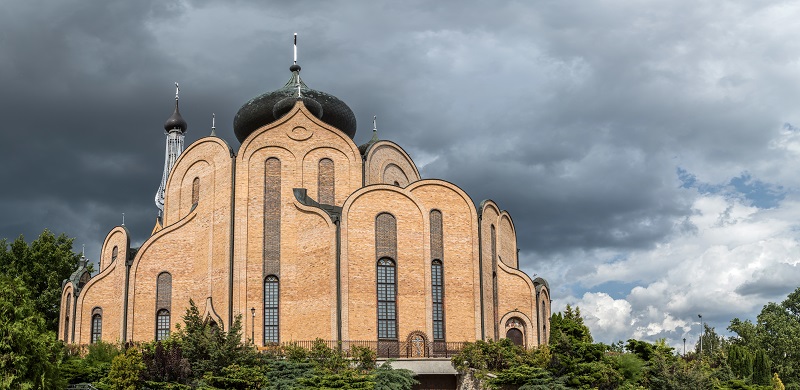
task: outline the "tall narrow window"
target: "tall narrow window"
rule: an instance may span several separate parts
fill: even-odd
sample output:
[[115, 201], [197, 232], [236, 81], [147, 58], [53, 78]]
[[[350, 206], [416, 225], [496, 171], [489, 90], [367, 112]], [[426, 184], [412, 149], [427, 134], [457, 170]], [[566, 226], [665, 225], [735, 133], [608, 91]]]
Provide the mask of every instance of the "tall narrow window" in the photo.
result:
[[397, 339], [397, 334], [396, 292], [396, 269], [394, 261], [388, 258], [381, 258], [377, 264], [377, 290], [378, 312], [378, 339]]
[[430, 213], [430, 248], [432, 261], [431, 264], [431, 280], [432, 302], [433, 341], [438, 342], [445, 341], [444, 302], [444, 288], [443, 265], [444, 254], [443, 241], [443, 220], [441, 211], [433, 209]]
[[66, 300], [65, 322], [64, 329], [64, 341], [69, 344], [69, 326], [71, 310], [71, 299], [72, 301], [71, 293], [68, 293]]
[[445, 337], [444, 326], [444, 311], [443, 306], [444, 300], [443, 287], [443, 268], [441, 260], [433, 260], [431, 267], [432, 293], [433, 313], [433, 335], [434, 341], [443, 341]]
[[155, 309], [156, 315], [156, 328], [155, 337], [157, 341], [165, 338], [169, 336], [171, 321], [170, 313], [171, 309], [171, 299], [172, 281], [171, 274], [167, 272], [162, 272], [157, 276], [156, 295], [156, 305]]
[[499, 316], [498, 309], [499, 303], [497, 273], [497, 253], [496, 230], [494, 225], [491, 225], [491, 246], [492, 268], [492, 278], [493, 310], [494, 336], [495, 340], [499, 339]]
[[276, 275], [270, 275], [265, 278], [264, 287], [264, 344], [279, 342], [279, 281]]
[[91, 323], [91, 334], [90, 343], [96, 343], [101, 341], [102, 337], [102, 310], [99, 308], [94, 308]]
[[199, 177], [195, 177], [192, 184], [192, 205], [194, 205], [198, 204], [199, 200], [200, 181]]
[[318, 202], [322, 204], [335, 205], [335, 172], [333, 160], [326, 158], [324, 158], [319, 161], [318, 168]]
[[156, 332], [156, 341], [165, 340], [170, 334], [170, 313], [167, 309], [162, 309], [158, 311], [156, 318], [157, 325]]
[[272, 157], [266, 160], [264, 186], [263, 247], [263, 269], [262, 277], [269, 275], [273, 275], [280, 276], [280, 263], [281, 223], [281, 161], [276, 158]]

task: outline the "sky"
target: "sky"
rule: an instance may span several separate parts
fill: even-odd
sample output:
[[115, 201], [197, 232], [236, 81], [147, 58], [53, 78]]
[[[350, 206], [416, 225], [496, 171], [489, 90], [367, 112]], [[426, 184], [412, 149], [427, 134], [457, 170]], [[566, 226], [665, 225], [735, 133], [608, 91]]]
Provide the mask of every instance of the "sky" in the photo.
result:
[[379, 137], [397, 142], [413, 157], [424, 178], [441, 178], [461, 186], [477, 204], [489, 198], [511, 213], [517, 230], [521, 270], [549, 280], [555, 311], [577, 304], [596, 341], [665, 339], [675, 348], [696, 343], [700, 317], [723, 334], [732, 317], [754, 320], [766, 302], [778, 302], [800, 285], [800, 61], [800, 3], [776, 1], [573, 1], [273, 1], [81, 1], [5, 0], [0, 25], [0, 238], [32, 240], [45, 229], [75, 237], [75, 251], [86, 245], [86, 256], [96, 260], [105, 235], [124, 218], [137, 246], [151, 233], [157, 213], [153, 200], [164, 165], [164, 122], [173, 111], [175, 81], [181, 83], [181, 112], [188, 123], [186, 145], [210, 133], [212, 112], [216, 114], [216, 132], [236, 150], [240, 146], [232, 132], [233, 115], [252, 97], [281, 87], [290, 77], [293, 33], [298, 33], [298, 53], [303, 79], [310, 87], [336, 95], [352, 108], [358, 121], [357, 145], [370, 140], [373, 114], [378, 116]]

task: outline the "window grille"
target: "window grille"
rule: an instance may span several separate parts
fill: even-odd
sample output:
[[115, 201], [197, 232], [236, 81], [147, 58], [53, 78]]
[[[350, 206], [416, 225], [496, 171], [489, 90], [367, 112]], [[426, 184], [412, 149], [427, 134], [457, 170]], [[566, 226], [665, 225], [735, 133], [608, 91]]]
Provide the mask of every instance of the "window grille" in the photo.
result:
[[279, 342], [279, 279], [274, 275], [270, 275], [265, 278], [264, 287], [264, 344]]
[[377, 270], [377, 290], [378, 312], [378, 339], [397, 339], [397, 333], [396, 293], [396, 271], [394, 261], [388, 258], [383, 258], [378, 261]]
[[91, 337], [91, 343], [96, 343], [101, 341], [102, 325], [102, 316], [99, 314], [94, 314], [92, 318]]
[[170, 313], [167, 309], [162, 309], [158, 311], [156, 318], [156, 342], [167, 338], [170, 334]]
[[441, 341], [445, 339], [444, 324], [443, 302], [444, 298], [443, 289], [443, 266], [441, 261], [437, 259], [432, 262], [431, 269], [432, 295], [433, 311], [433, 339], [437, 341]]

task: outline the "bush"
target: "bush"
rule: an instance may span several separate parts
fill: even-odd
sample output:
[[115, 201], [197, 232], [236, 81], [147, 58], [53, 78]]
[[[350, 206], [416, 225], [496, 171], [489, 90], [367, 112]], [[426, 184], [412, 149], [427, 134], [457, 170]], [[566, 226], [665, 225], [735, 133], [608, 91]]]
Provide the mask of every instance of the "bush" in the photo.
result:
[[142, 374], [145, 369], [140, 352], [135, 348], [130, 348], [123, 354], [118, 355], [113, 359], [107, 380], [111, 390], [135, 390], [141, 388], [142, 378]]

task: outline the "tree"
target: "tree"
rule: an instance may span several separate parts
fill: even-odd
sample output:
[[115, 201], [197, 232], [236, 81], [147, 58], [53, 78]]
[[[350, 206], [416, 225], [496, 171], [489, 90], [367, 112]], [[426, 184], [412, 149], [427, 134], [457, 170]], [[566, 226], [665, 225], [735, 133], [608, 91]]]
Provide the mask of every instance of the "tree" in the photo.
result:
[[766, 355], [772, 363], [774, 369], [784, 381], [790, 384], [800, 383], [800, 287], [793, 292], [780, 304], [772, 303], [766, 304], [758, 316], [756, 328], [760, 347], [764, 349]]
[[113, 359], [108, 376], [108, 382], [112, 390], [135, 390], [141, 388], [142, 378], [142, 374], [145, 368], [140, 352], [136, 348], [131, 347], [123, 354], [119, 354]]
[[771, 368], [771, 364], [769, 359], [763, 349], [758, 349], [755, 354], [753, 362], [753, 366], [752, 383], [759, 385], [769, 385], [772, 377]]
[[80, 256], [72, 251], [73, 239], [62, 234], [57, 237], [46, 228], [29, 246], [22, 235], [9, 244], [5, 239], [0, 240], [0, 272], [18, 279], [31, 291], [35, 309], [42, 314], [47, 328], [57, 332], [61, 295], [61, 282], [75, 272]]
[[63, 381], [60, 377], [58, 367], [62, 358], [62, 344], [56, 340], [55, 333], [47, 329], [46, 323], [41, 313], [37, 310], [28, 290], [21, 281], [0, 274], [0, 389], [44, 389], [64, 387]]

